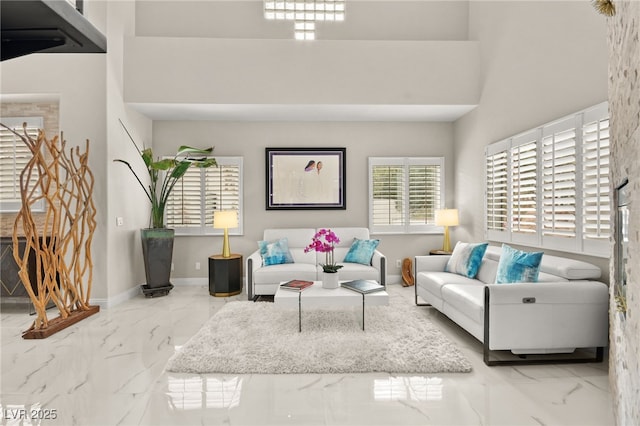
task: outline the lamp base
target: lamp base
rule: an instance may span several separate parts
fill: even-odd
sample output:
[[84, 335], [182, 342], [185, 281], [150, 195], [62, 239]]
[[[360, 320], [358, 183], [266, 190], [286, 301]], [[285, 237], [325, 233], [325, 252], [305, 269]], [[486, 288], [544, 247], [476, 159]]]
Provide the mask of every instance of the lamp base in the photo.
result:
[[228, 228], [224, 229], [223, 247], [222, 256], [225, 258], [229, 258], [231, 255], [229, 240], [228, 232]]
[[449, 228], [448, 226], [444, 226], [444, 239], [443, 244], [442, 251], [450, 253], [451, 251]]

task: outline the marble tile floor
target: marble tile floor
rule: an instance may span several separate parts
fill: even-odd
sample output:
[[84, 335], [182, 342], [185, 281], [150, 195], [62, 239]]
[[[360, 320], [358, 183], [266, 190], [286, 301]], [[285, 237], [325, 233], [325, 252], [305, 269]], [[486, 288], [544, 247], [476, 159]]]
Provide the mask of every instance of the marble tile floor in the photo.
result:
[[[197, 331], [205, 321], [230, 300], [246, 300], [245, 294], [230, 298], [211, 298], [205, 286], [176, 287], [169, 296], [151, 299], [141, 296], [99, 313], [45, 340], [23, 340], [19, 335], [32, 321], [24, 309], [4, 308], [1, 314], [1, 353], [0, 400], [3, 425], [288, 425], [609, 425], [614, 424], [606, 363], [507, 367], [486, 367], [482, 361], [481, 345], [449, 320], [430, 308], [413, 306], [413, 288], [390, 284], [389, 293], [394, 302], [406, 303], [408, 309], [419, 309], [425, 320], [432, 320], [458, 345], [474, 366], [470, 374], [397, 375], [380, 374], [322, 375], [202, 375], [166, 373], [164, 369], [167, 359]], [[397, 327], [410, 327], [411, 323], [401, 323]]]

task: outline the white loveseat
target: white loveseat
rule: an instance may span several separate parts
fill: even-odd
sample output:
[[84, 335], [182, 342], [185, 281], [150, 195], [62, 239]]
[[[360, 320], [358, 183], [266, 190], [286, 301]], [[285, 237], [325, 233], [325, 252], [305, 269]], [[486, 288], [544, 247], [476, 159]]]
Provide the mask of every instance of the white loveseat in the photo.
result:
[[419, 298], [444, 314], [480, 341], [484, 347], [484, 362], [489, 365], [507, 364], [515, 361], [499, 361], [490, 359], [496, 354], [491, 351], [508, 350], [524, 358], [529, 354], [571, 353], [577, 348], [596, 348], [594, 357], [583, 358], [579, 361], [602, 361], [603, 349], [608, 344], [608, 287], [603, 283], [591, 280], [598, 279], [602, 273], [599, 268], [589, 263], [543, 254], [538, 282], [528, 283], [495, 284], [501, 247], [488, 246], [476, 278], [472, 279], [454, 273], [444, 272], [450, 256], [416, 256], [414, 264], [415, 290], [415, 303], [420, 305]]
[[[305, 253], [304, 248], [309, 245], [318, 229], [312, 228], [276, 228], [264, 230], [263, 241], [273, 241], [283, 238], [287, 238], [289, 247], [294, 263], [263, 266], [262, 258], [259, 249], [251, 254], [246, 260], [248, 299], [253, 300], [260, 295], [274, 295], [280, 282], [295, 279], [308, 280], [312, 281], [321, 279], [322, 271], [321, 263], [325, 263], [325, 253], [319, 253], [312, 251]], [[340, 240], [334, 251], [334, 258], [337, 263], [344, 266], [338, 271], [340, 280], [366, 279], [378, 281], [381, 285], [386, 285], [386, 258], [378, 249], [374, 252], [370, 265], [344, 262], [345, 257], [355, 238], [362, 240], [370, 239], [368, 228], [354, 227], [331, 227]]]

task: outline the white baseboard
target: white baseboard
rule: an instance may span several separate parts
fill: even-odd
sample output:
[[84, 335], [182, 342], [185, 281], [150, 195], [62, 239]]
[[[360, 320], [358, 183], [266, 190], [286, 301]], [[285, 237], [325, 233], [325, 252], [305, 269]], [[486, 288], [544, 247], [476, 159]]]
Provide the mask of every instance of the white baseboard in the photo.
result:
[[112, 297], [106, 298], [90, 298], [90, 305], [98, 305], [102, 309], [108, 309], [126, 301], [135, 297], [141, 293], [141, 289], [139, 285], [131, 288]]
[[[98, 305], [102, 309], [108, 309], [133, 298], [137, 296], [141, 293], [141, 286], [137, 286], [131, 288], [112, 297], [106, 298], [90, 298], [90, 305]], [[171, 281], [175, 286], [208, 286], [208, 278], [204, 277], [197, 277], [195, 278], [172, 278]], [[401, 275], [387, 275], [387, 284], [398, 284], [402, 282], [402, 279]]]
[[[98, 305], [102, 309], [108, 309], [133, 298], [139, 295], [142, 292], [140, 284], [116, 295], [108, 298], [90, 298], [90, 305]], [[176, 286], [208, 286], [208, 278], [174, 278], [170, 281]]]
[[204, 277], [198, 277], [196, 278], [172, 278], [171, 281], [175, 286], [208, 286], [208, 278]]
[[402, 283], [402, 276], [400, 275], [387, 275], [387, 280], [386, 284], [398, 284]]

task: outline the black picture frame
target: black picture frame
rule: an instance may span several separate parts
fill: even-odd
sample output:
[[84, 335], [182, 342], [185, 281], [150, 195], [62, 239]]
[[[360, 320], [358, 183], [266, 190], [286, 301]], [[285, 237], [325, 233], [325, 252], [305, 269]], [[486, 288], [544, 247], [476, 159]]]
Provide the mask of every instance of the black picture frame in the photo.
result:
[[266, 168], [266, 210], [346, 210], [346, 148], [265, 148]]

